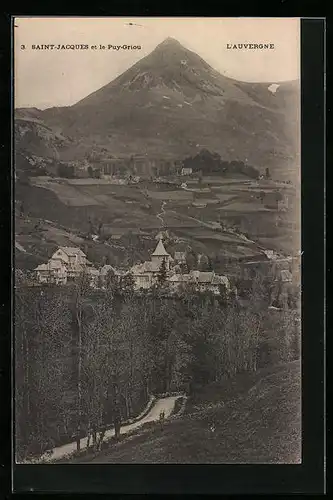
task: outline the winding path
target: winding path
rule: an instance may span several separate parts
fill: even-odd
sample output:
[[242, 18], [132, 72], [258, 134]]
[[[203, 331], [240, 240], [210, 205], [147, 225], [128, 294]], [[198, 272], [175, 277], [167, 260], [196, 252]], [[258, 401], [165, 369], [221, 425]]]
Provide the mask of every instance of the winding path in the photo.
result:
[[[140, 427], [146, 423], [159, 420], [161, 411], [164, 411], [165, 418], [168, 418], [171, 414], [174, 408], [175, 402], [180, 396], [171, 396], [163, 398], [157, 399], [147, 415], [138, 421], [121, 427], [120, 434], [125, 434]], [[37, 461], [47, 462], [46, 461], [62, 458], [76, 451], [76, 441], [75, 441], [53, 449], [51, 455], [45, 454]], [[115, 434], [114, 427], [106, 431], [104, 438], [105, 441], [114, 436]], [[81, 450], [85, 448], [87, 444], [87, 437], [81, 439], [80, 443], [81, 445]]]
[[163, 227], [164, 225], [164, 221], [162, 217], [162, 213], [164, 216], [165, 212], [164, 206], [166, 205], [166, 201], [163, 201], [161, 207], [161, 212], [155, 216], [161, 221]]

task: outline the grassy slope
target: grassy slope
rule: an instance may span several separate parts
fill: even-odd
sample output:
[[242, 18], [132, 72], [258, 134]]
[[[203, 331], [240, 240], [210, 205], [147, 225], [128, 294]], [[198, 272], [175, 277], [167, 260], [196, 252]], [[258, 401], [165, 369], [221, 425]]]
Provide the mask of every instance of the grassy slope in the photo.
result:
[[[249, 185], [247, 180], [230, 185], [230, 179], [213, 178], [211, 183], [207, 177], [207, 182], [201, 188], [206, 187], [210, 192], [202, 195], [218, 203], [208, 205], [204, 208], [197, 208], [192, 205], [192, 200], [200, 200], [202, 193], [186, 191], [174, 187], [171, 189], [148, 182], [144, 184], [124, 186], [108, 185], [80, 185], [68, 184], [62, 179], [63, 185], [54, 182], [47, 184], [48, 189], [18, 182], [16, 186], [16, 200], [24, 200], [25, 214], [31, 219], [50, 220], [72, 233], [86, 233], [89, 228], [89, 217], [95, 222], [102, 221], [107, 234], [113, 234], [116, 229], [146, 230], [154, 236], [161, 226], [161, 220], [155, 216], [160, 213], [163, 199], [167, 201], [163, 218], [169, 229], [178, 236], [186, 240], [196, 251], [210, 254], [215, 253], [237, 257], [243, 256], [254, 257], [260, 253], [257, 246], [241, 239], [237, 235], [219, 234], [202, 224], [221, 221], [234, 223], [252, 239], [266, 238], [264, 245], [279, 251], [284, 249], [289, 250], [289, 232], [291, 237], [293, 232], [283, 227], [275, 227], [276, 210], [257, 211], [264, 206], [258, 204], [257, 193], [259, 187]], [[63, 245], [63, 235], [54, 231], [52, 238], [44, 233], [44, 243], [30, 240], [37, 245], [34, 252], [43, 256], [43, 248], [46, 250], [48, 240], [52, 240], [52, 245]], [[20, 224], [16, 224], [17, 240], [24, 246], [30, 243], [20, 230]], [[115, 243], [114, 251], [107, 247], [105, 254], [117, 252]], [[22, 262], [27, 259], [29, 255], [20, 255]], [[273, 189], [262, 184], [259, 189]], [[41, 178], [35, 178], [32, 182], [42, 182]], [[232, 210], [236, 201], [238, 210]], [[48, 257], [49, 252], [45, 250], [44, 258]], [[219, 199], [221, 195], [232, 198]], [[289, 218], [291, 213], [283, 216]]]
[[[166, 423], [164, 429], [155, 426], [150, 432], [146, 432], [127, 442], [121, 443], [102, 453], [92, 461], [100, 463], [264, 463], [299, 463], [301, 452], [301, 418], [300, 363], [297, 361], [275, 367], [252, 376], [240, 376], [224, 385], [203, 391], [195, 401], [189, 402], [188, 413], [183, 417]], [[209, 426], [212, 421], [216, 426], [215, 434], [209, 431]]]

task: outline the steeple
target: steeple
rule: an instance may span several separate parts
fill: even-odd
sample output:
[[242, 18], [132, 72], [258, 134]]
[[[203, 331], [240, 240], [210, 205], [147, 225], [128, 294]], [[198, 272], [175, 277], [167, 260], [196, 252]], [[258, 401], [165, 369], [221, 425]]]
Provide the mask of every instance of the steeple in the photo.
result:
[[152, 254], [152, 256], [165, 257], [170, 257], [170, 254], [167, 253], [163, 244], [162, 239], [160, 239], [157, 245], [155, 250]]

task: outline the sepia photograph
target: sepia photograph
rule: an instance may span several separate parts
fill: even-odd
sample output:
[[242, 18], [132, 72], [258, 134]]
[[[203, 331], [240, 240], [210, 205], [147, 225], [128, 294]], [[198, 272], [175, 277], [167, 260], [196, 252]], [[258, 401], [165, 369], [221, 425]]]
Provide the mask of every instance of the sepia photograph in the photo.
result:
[[19, 17], [13, 19], [14, 85], [13, 135], [14, 149], [14, 372], [15, 460], [16, 464], [302, 464], [301, 221], [300, 118], [301, 110], [300, 57], [300, 18], [92, 17]]

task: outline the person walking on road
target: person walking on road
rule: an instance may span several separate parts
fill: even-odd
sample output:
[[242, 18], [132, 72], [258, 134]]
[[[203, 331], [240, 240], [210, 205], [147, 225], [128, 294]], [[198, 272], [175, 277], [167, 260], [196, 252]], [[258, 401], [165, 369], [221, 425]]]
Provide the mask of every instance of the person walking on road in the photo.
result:
[[93, 429], [93, 428], [90, 422], [88, 426], [87, 439], [87, 447], [88, 449], [90, 445], [90, 441], [92, 441], [92, 444], [94, 444]]
[[114, 424], [115, 434], [115, 438], [118, 440], [120, 436], [121, 422], [121, 417], [119, 413], [117, 412], [114, 418]]
[[161, 410], [159, 417], [159, 420], [160, 422], [162, 428], [164, 423], [165, 417], [165, 411], [163, 410]]

